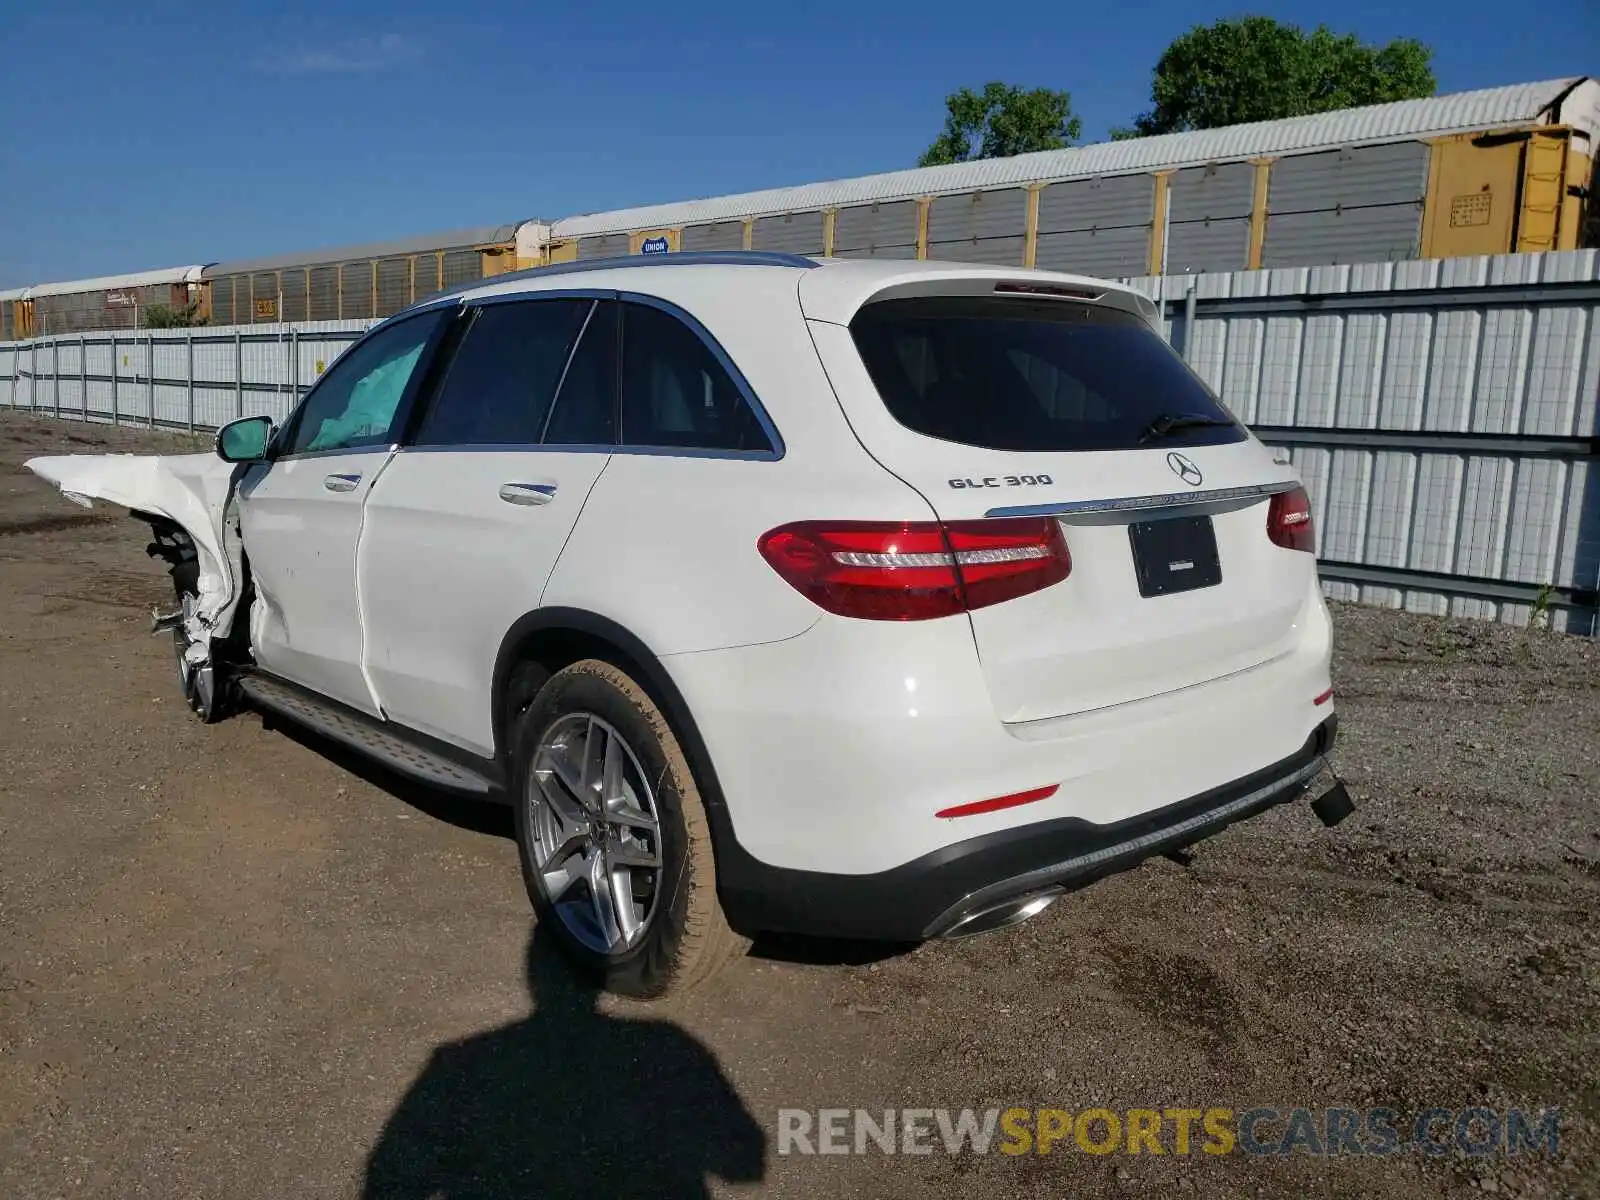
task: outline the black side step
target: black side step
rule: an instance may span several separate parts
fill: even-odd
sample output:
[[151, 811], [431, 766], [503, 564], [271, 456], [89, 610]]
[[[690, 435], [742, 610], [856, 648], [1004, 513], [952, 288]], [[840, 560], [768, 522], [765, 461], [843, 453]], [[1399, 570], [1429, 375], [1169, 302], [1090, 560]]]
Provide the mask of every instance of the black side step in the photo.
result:
[[483, 774], [417, 744], [399, 727], [370, 718], [295, 685], [258, 672], [250, 672], [237, 679], [239, 689], [254, 703], [343, 744], [394, 769], [438, 787], [485, 796], [495, 789], [489, 779]]

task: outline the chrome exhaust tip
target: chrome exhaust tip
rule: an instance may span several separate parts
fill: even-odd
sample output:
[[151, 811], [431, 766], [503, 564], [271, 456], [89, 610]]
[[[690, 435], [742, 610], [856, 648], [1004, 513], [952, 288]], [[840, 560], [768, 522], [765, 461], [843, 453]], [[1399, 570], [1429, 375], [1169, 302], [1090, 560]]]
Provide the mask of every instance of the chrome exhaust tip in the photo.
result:
[[941, 934], [942, 938], [953, 939], [979, 935], [1019, 924], [1040, 914], [1064, 894], [1063, 889], [1052, 888], [1010, 899], [964, 916]]

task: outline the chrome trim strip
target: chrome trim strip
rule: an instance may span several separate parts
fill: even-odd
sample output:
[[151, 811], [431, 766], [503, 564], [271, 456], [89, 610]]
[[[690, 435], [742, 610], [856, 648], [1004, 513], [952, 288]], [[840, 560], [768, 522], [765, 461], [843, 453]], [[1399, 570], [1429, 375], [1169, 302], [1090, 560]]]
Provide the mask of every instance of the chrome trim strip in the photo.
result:
[[1269, 496], [1292, 490], [1303, 485], [1294, 479], [1271, 483], [1183, 493], [1173, 493], [1097, 500], [996, 507], [985, 512], [985, 517], [1060, 516], [1095, 513], [1163, 509]]
[[547, 444], [518, 443], [514, 444], [452, 444], [408, 445], [398, 448], [402, 454], [462, 453], [568, 453], [664, 456], [701, 459], [725, 459], [769, 462], [781, 460], [782, 455], [770, 450], [723, 450], [665, 446], [624, 446], [601, 444]]
[[381, 443], [339, 447], [281, 455], [273, 458], [260, 460], [263, 464], [270, 464], [304, 461], [323, 458], [340, 457], [353, 457], [373, 455], [386, 455], [395, 449], [395, 445], [386, 441]]

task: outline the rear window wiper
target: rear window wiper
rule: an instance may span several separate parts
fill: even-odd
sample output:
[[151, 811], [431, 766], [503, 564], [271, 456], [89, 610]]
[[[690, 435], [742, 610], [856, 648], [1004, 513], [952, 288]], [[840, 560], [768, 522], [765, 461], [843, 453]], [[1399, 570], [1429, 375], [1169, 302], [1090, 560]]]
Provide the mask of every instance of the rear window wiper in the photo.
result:
[[1188, 428], [1233, 426], [1235, 422], [1231, 420], [1197, 413], [1183, 414], [1160, 414], [1144, 428], [1138, 440], [1142, 444], [1154, 439], [1166, 437], [1179, 430]]

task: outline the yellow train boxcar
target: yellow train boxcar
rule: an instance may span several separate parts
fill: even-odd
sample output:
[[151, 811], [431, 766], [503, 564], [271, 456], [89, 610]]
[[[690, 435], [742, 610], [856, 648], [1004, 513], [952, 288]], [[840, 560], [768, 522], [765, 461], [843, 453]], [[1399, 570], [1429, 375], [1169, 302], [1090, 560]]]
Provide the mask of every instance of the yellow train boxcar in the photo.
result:
[[635, 253], [752, 248], [844, 257], [937, 258], [1055, 268], [1113, 277], [1576, 248], [1579, 242], [1591, 180], [1594, 138], [1600, 131], [1600, 82], [1578, 76], [1266, 122], [566, 218], [552, 225], [548, 261]]
[[1596, 224], [1591, 200], [1596, 139], [1600, 134], [1600, 81], [1571, 77], [1273, 121], [568, 217], [549, 224], [536, 220], [339, 248], [20, 289], [0, 295], [0, 337], [119, 327], [153, 303], [197, 302], [212, 324], [381, 318], [444, 288], [514, 269], [594, 257], [753, 249], [838, 257], [929, 258], [1047, 268], [1114, 277], [1573, 249]]
[[204, 269], [212, 324], [377, 318], [387, 316], [441, 289], [519, 267], [516, 223], [362, 245], [218, 263]]

